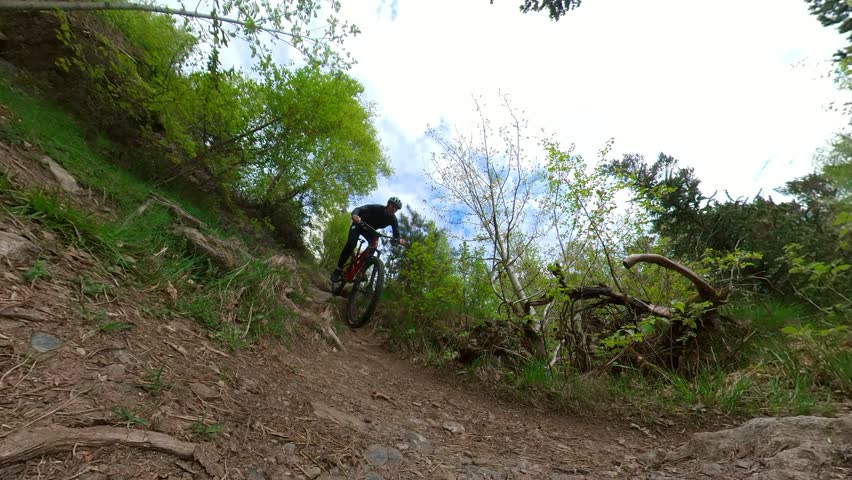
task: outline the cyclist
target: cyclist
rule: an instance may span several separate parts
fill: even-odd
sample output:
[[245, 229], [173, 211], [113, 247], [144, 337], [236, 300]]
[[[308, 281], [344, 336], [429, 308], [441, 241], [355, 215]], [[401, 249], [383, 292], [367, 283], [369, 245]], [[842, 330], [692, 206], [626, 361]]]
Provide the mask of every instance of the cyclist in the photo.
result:
[[336, 268], [331, 275], [331, 281], [336, 283], [341, 280], [344, 265], [346, 261], [352, 254], [359, 236], [364, 236], [372, 247], [376, 245], [379, 237], [375, 234], [360, 226], [362, 221], [375, 229], [380, 229], [391, 225], [393, 232], [393, 236], [402, 246], [406, 243], [404, 239], [400, 239], [398, 223], [395, 213], [402, 208], [402, 203], [398, 197], [390, 197], [385, 206], [378, 204], [371, 204], [359, 206], [352, 211], [351, 215], [353, 223], [350, 228], [347, 242], [342, 251]]

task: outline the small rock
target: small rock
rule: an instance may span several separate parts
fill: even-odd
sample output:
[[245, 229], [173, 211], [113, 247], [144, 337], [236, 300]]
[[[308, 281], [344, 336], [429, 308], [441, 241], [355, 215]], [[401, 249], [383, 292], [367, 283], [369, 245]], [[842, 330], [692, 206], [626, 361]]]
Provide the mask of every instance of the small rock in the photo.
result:
[[443, 423], [443, 428], [448, 431], [455, 434], [460, 434], [465, 432], [465, 427], [459, 423], [453, 421], [449, 421]]
[[55, 336], [41, 332], [33, 332], [30, 343], [32, 348], [38, 352], [43, 353], [58, 349], [61, 345], [61, 340]]
[[659, 465], [665, 461], [666, 453], [660, 449], [657, 449], [641, 453], [637, 456], [637, 460], [644, 465], [653, 467]]
[[755, 463], [749, 460], [741, 459], [736, 461], [734, 465], [739, 468], [745, 469], [749, 469], [753, 467]]
[[326, 303], [332, 297], [331, 293], [320, 290], [314, 287], [308, 287], [308, 293], [312, 300], [316, 303]]
[[195, 382], [189, 385], [189, 387], [197, 396], [203, 400], [211, 400], [219, 397], [219, 395], [216, 391], [209, 387], [203, 384]]
[[251, 393], [260, 394], [260, 390], [258, 382], [252, 379], [248, 378], [242, 378], [241, 381], [241, 388]]
[[377, 473], [374, 472], [366, 473], [365, 480], [384, 480], [384, 477], [383, 477]]
[[380, 445], [374, 445], [369, 446], [364, 454], [364, 458], [373, 466], [380, 466], [385, 465], [388, 461], [388, 453], [387, 448]]
[[52, 159], [48, 156], [44, 156], [40, 159], [51, 171], [63, 190], [71, 194], [78, 194], [81, 190], [74, 177]]
[[25, 238], [19, 235], [12, 233], [0, 231], [0, 258], [5, 257], [15, 261], [21, 261], [26, 260], [31, 252], [35, 249], [35, 245]]
[[716, 477], [720, 476], [723, 472], [721, 466], [717, 463], [706, 463], [701, 466], [701, 473], [708, 476], [712, 477]]
[[387, 464], [392, 466], [401, 464], [403, 459], [402, 455], [400, 451], [394, 448], [387, 448]]
[[107, 367], [105, 372], [109, 380], [116, 382], [121, 382], [124, 378], [126, 373], [124, 364], [112, 364]]
[[404, 433], [403, 436], [404, 441], [416, 450], [421, 451], [426, 454], [430, 454], [434, 451], [432, 444], [427, 438], [422, 435], [418, 433], [409, 431]]
[[305, 469], [305, 473], [307, 474], [308, 478], [313, 479], [318, 477], [322, 474], [322, 470], [318, 467], [317, 468], [316, 466]]
[[122, 363], [126, 365], [134, 363], [133, 358], [127, 350], [123, 349], [115, 350], [114, 355], [115, 359]]
[[247, 480], [266, 480], [264, 473], [260, 470], [254, 467], [250, 467], [247, 471]]

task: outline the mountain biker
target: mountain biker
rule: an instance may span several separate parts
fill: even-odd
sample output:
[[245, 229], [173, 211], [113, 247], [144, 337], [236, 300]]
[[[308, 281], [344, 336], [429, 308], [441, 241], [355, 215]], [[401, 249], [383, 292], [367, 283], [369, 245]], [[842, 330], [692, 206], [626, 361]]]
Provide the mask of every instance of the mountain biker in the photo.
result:
[[352, 221], [347, 242], [342, 251], [336, 268], [331, 275], [331, 281], [335, 283], [341, 280], [344, 265], [347, 259], [351, 256], [359, 236], [364, 236], [371, 246], [377, 246], [379, 236], [359, 225], [362, 221], [375, 229], [380, 229], [391, 225], [393, 232], [393, 238], [398, 240], [401, 245], [405, 245], [405, 240], [400, 238], [398, 224], [395, 213], [402, 208], [402, 203], [398, 197], [390, 197], [386, 205], [376, 204], [363, 205], [356, 208], [351, 212]]

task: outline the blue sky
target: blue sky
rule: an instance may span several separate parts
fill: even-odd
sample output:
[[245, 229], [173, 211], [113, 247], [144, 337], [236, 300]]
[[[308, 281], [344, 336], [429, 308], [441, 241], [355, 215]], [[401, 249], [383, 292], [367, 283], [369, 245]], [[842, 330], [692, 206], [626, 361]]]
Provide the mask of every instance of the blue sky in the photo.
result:
[[396, 173], [362, 202], [379, 202], [394, 194], [428, 214], [429, 187], [422, 172], [429, 167], [433, 146], [425, 137], [426, 127], [442, 123], [465, 132], [473, 124], [473, 97], [496, 103], [497, 91], [508, 93], [534, 129], [543, 128], [565, 144], [576, 144], [576, 152], [591, 159], [610, 137], [615, 139], [612, 157], [635, 152], [653, 160], [660, 151], [677, 157], [682, 164], [694, 167], [706, 193], [728, 189], [733, 196], [770, 192], [788, 180], [813, 170], [813, 153], [848, 123], [848, 117], [827, 107], [845, 98], [835, 89], [830, 74], [832, 53], [844, 44], [841, 35], [820, 25], [802, 0], [730, 0], [711, 3], [682, 1], [589, 0], [558, 23], [550, 21], [545, 14], [522, 14], [516, 9], [521, 0], [473, 1], [343, 0], [342, 17], [358, 25], [363, 32], [345, 45], [357, 61], [351, 73], [366, 86], [366, 99], [377, 104], [377, 126]]

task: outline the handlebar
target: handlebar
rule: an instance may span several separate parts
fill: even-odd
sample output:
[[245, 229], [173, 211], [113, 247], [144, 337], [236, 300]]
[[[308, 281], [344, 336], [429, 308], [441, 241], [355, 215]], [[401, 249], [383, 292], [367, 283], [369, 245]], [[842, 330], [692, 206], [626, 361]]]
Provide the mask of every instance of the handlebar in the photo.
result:
[[357, 224], [363, 227], [370, 232], [374, 233], [380, 237], [388, 239], [394, 242], [399, 243], [399, 239], [393, 238], [395, 237], [390, 236], [378, 231], [373, 227], [362, 220], [362, 221]]

